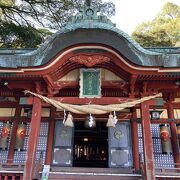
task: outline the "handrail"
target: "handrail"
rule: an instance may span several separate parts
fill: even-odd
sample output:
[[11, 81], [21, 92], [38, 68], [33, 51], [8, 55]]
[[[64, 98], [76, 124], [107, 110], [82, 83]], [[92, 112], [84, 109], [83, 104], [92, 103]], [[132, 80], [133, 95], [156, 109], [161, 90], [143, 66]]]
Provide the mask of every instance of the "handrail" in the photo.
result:
[[[169, 168], [165, 167], [161, 167], [159, 168], [155, 168], [155, 170], [158, 170], [164, 173], [166, 172], [170, 173], [169, 172], [173, 173], [177, 173], [180, 174], [180, 168], [178, 167], [167, 167]], [[179, 166], [179, 163], [175, 163], [178, 164]], [[174, 170], [174, 171], [173, 172], [173, 170]]]
[[23, 174], [25, 172], [23, 171], [16, 170], [18, 171], [14, 170], [9, 171], [7, 170], [0, 170], [0, 173], [3, 174], [3, 173], [6, 174]]
[[[4, 166], [16, 166], [21, 167], [19, 166], [24, 166], [24, 163], [22, 164], [12, 162], [8, 162], [8, 160], [14, 160], [12, 159], [7, 159], [3, 158], [5, 159], [1, 158], [0, 159], [0, 169]], [[3, 162], [3, 160], [6, 160], [6, 162]]]
[[162, 163], [165, 165], [172, 165], [175, 167], [155, 167], [155, 170], [162, 170], [160, 171], [164, 172], [168, 170], [174, 170], [178, 172], [179, 174], [180, 170], [180, 163]]

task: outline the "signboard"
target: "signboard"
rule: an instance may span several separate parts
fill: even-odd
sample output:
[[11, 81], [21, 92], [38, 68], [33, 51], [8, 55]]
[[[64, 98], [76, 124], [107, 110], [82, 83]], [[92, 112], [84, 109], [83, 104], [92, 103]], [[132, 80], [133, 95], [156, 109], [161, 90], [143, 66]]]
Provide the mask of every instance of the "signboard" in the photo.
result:
[[101, 82], [100, 69], [80, 69], [80, 98], [84, 98], [86, 97], [88, 98], [101, 97]]

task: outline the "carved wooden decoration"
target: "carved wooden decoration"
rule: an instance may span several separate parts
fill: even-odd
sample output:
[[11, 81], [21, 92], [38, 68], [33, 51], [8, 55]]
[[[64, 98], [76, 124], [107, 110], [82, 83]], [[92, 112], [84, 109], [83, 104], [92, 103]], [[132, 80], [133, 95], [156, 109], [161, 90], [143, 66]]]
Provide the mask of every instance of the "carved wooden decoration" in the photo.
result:
[[111, 61], [110, 60], [110, 58], [105, 56], [99, 55], [95, 55], [91, 56], [87, 55], [80, 55], [72, 57], [69, 59], [69, 61], [77, 63], [82, 64], [88, 67], [93, 67], [94, 65], [103, 63]]

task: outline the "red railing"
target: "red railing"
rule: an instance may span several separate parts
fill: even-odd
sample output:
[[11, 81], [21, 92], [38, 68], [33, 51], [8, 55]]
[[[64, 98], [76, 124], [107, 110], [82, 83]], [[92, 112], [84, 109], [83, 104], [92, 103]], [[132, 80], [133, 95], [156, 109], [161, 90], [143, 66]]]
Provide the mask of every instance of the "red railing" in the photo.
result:
[[18, 174], [18, 172], [2, 172], [4, 173], [0, 173], [0, 180], [22, 180], [23, 178], [23, 174], [22, 173]]
[[[0, 180], [22, 180], [23, 178], [24, 168], [24, 164], [7, 163], [3, 163], [3, 159], [0, 159]], [[41, 153], [40, 157], [35, 163], [34, 173], [33, 178], [38, 179], [40, 178], [40, 173], [42, 170], [43, 158]], [[12, 159], [4, 159], [6, 162], [13, 161]]]
[[[3, 163], [3, 159], [0, 159], [0, 180], [22, 180], [23, 178], [23, 173], [24, 165], [12, 163]], [[9, 158], [8, 160], [10, 160]]]
[[[155, 168], [155, 176], [157, 180], [167, 180], [176, 179], [180, 179], [180, 163], [175, 163], [171, 164], [167, 163], [165, 164], [171, 166], [173, 165], [175, 167], [169, 168], [171, 167], [165, 168], [166, 167], [159, 168]], [[145, 170], [144, 163], [141, 159], [140, 164], [140, 166], [142, 177], [145, 175]]]

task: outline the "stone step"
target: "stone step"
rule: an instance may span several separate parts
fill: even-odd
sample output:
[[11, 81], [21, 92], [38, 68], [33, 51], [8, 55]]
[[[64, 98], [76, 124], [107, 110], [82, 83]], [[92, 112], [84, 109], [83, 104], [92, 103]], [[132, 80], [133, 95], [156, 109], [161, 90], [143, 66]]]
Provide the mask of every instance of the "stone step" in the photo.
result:
[[49, 180], [54, 180], [58, 179], [65, 180], [82, 180], [80, 179], [87, 180], [121, 180], [140, 180], [142, 179], [140, 174], [135, 174], [133, 173], [133, 169], [127, 168], [92, 168], [74, 167], [51, 167], [51, 171], [49, 175]]
[[122, 175], [99, 175], [101, 174], [97, 175], [98, 174], [91, 175], [83, 174], [85, 175], [71, 174], [50, 174], [48, 180], [59, 180], [57, 179], [64, 180], [82, 180], [80, 179], [85, 180], [142, 180], [142, 178], [140, 177], [130, 176], [124, 175], [120, 176]]

